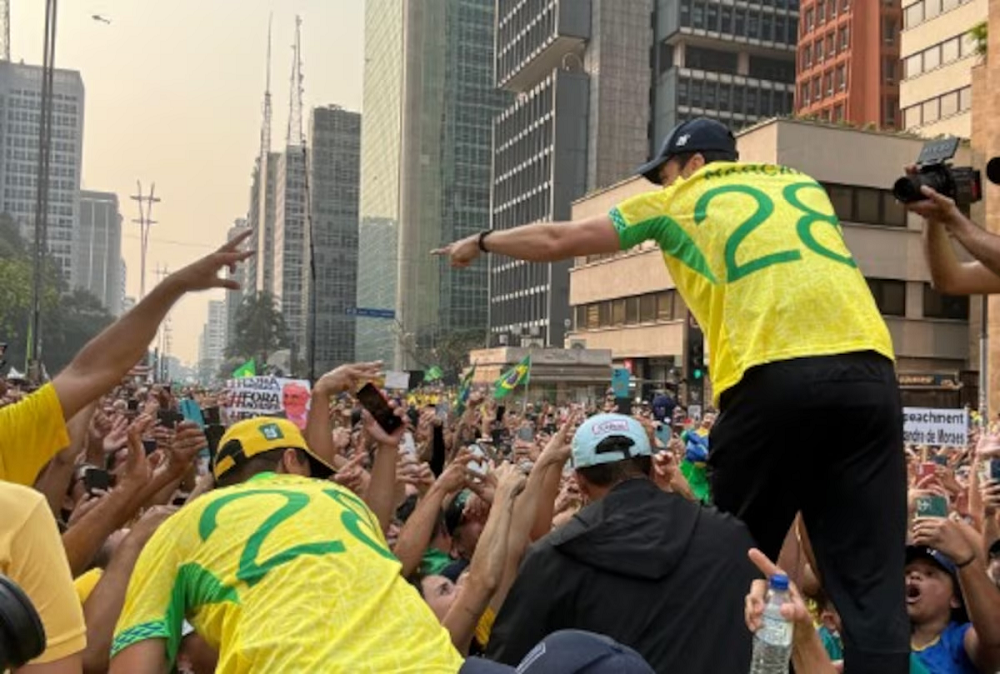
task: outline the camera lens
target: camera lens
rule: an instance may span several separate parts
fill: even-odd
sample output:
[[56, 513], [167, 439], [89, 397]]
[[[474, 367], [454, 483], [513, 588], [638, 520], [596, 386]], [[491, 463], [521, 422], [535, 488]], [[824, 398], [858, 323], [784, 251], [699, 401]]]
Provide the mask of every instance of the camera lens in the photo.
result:
[[17, 668], [42, 654], [45, 648], [46, 638], [41, 620], [28, 597], [15, 583], [5, 576], [0, 575], [0, 670], [6, 671], [7, 668]]
[[910, 203], [922, 200], [925, 198], [920, 190], [921, 186], [926, 183], [922, 179], [922, 175], [900, 177], [894, 184], [893, 189], [894, 196], [901, 202], [906, 203]]

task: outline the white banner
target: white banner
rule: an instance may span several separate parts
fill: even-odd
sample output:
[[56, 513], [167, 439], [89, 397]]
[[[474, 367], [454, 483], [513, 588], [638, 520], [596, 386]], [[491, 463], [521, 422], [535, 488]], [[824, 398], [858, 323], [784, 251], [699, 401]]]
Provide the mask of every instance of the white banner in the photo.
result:
[[941, 409], [905, 407], [904, 411], [904, 441], [908, 444], [966, 447], [968, 441], [968, 432], [969, 428], [968, 413], [966, 409]]
[[409, 380], [410, 376], [408, 372], [402, 371], [387, 371], [385, 374], [385, 389], [405, 391], [409, 389]]
[[305, 429], [311, 397], [311, 387], [308, 380], [278, 378], [270, 376], [259, 376], [227, 380], [223, 411], [230, 423], [243, 419], [261, 416], [280, 416], [288, 419], [301, 429]]

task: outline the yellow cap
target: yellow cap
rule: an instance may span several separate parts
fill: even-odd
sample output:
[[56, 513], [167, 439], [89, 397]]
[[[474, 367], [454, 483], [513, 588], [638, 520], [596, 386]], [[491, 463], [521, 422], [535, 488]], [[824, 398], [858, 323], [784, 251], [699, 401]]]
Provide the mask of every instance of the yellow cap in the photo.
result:
[[274, 450], [294, 448], [302, 450], [308, 455], [312, 469], [312, 477], [324, 479], [336, 472], [335, 468], [312, 451], [308, 446], [300, 430], [290, 420], [272, 417], [259, 417], [240, 421], [230, 427], [220, 440], [214, 464], [214, 476], [219, 479], [228, 472], [252, 457]]

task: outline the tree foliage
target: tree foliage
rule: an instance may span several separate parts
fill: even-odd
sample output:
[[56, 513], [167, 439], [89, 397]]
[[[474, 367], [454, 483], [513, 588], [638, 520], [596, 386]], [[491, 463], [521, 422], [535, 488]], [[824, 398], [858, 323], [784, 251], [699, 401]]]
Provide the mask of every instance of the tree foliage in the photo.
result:
[[[43, 288], [41, 306], [41, 358], [50, 374], [54, 374], [66, 366], [84, 345], [112, 322], [113, 318], [94, 295], [81, 289], [71, 291], [52, 258], [47, 255], [43, 261]], [[9, 344], [5, 358], [11, 365], [19, 369], [24, 368], [32, 309], [34, 273], [31, 248], [21, 237], [15, 222], [5, 213], [0, 215], [0, 340]]]
[[985, 20], [973, 26], [969, 33], [973, 41], [976, 54], [985, 57], [987, 53], [988, 37], [988, 24]]
[[236, 358], [244, 361], [254, 357], [260, 363], [266, 363], [268, 356], [275, 351], [288, 346], [287, 326], [283, 315], [274, 296], [266, 291], [246, 296], [237, 310], [233, 334], [229, 335], [229, 343], [226, 349], [226, 358]]

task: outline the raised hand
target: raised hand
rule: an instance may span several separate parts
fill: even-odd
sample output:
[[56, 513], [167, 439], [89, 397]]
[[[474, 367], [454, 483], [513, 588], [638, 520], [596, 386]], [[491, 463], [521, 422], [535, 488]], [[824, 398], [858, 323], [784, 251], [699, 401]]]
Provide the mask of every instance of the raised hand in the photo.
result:
[[354, 392], [366, 382], [376, 379], [380, 375], [383, 365], [381, 361], [358, 363], [342, 365], [323, 375], [313, 388], [326, 396], [331, 396], [346, 392]]
[[171, 443], [167, 446], [168, 468], [174, 474], [183, 474], [195, 460], [200, 451], [207, 448], [208, 444], [204, 433], [198, 425], [192, 422], [185, 421], [178, 425]]
[[[761, 579], [757, 579], [752, 582], [750, 590], [745, 599], [744, 617], [748, 629], [752, 632], [756, 632], [762, 625], [768, 581]], [[796, 634], [805, 630], [814, 630], [812, 618], [798, 589], [791, 581], [789, 587], [791, 601], [782, 606], [781, 611], [783, 617], [795, 624]], [[785, 573], [759, 550], [755, 548], [749, 551], [748, 556], [758, 569], [768, 578], [774, 575]]]
[[169, 282], [177, 285], [185, 292], [205, 290], [215, 288], [223, 288], [233, 290], [240, 290], [240, 284], [232, 279], [220, 278], [219, 273], [224, 269], [229, 268], [230, 272], [235, 272], [236, 265], [253, 255], [254, 251], [240, 251], [240, 246], [252, 235], [253, 231], [247, 231], [229, 241], [214, 252], [170, 275], [165, 282]]

